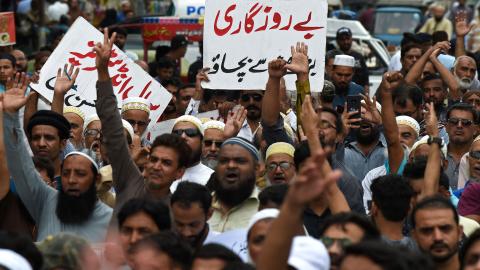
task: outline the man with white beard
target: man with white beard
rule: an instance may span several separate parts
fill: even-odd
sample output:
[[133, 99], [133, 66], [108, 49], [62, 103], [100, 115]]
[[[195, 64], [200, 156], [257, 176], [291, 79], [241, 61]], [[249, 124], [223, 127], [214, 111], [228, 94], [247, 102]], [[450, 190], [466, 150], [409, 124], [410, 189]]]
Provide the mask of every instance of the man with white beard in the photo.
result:
[[457, 58], [454, 63], [453, 69], [453, 73], [456, 79], [459, 84], [462, 94], [469, 90], [475, 90], [480, 89], [480, 82], [475, 77], [477, 70], [476, 62], [473, 58], [464, 55]]

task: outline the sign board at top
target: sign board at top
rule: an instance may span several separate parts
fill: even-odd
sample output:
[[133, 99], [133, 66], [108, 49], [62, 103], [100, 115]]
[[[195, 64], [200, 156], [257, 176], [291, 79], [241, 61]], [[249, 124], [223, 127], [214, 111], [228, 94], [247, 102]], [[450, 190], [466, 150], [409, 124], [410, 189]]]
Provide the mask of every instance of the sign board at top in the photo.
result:
[[175, 12], [175, 16], [178, 17], [199, 17], [204, 15], [205, 13], [205, 0], [174, 0]]
[[[204, 67], [210, 67], [209, 75], [210, 83], [204, 82], [202, 87], [210, 89], [244, 90], [264, 90], [268, 77], [268, 63], [272, 60], [279, 58], [290, 60], [291, 54], [291, 47], [298, 42], [305, 42], [309, 47], [310, 75], [310, 82], [312, 91], [320, 91], [323, 87], [326, 38], [327, 0], [245, 0], [241, 1], [231, 0], [206, 0], [206, 10], [204, 22]], [[287, 90], [294, 90], [296, 77], [293, 73], [285, 76]]]

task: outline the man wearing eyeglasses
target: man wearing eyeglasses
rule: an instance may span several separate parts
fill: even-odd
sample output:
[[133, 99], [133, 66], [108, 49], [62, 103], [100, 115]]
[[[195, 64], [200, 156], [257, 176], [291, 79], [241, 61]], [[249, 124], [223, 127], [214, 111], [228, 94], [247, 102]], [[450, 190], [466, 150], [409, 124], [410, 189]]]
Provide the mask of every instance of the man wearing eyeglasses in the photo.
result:
[[463, 155], [468, 152], [472, 143], [478, 132], [478, 116], [472, 105], [464, 103], [457, 103], [449, 108], [447, 112], [447, 120], [446, 129], [449, 136], [449, 141], [447, 154], [448, 166], [445, 172], [449, 178], [450, 182], [450, 187], [454, 190], [456, 190], [458, 186], [458, 180], [460, 161]]
[[295, 149], [291, 144], [282, 142], [278, 142], [270, 145], [266, 152], [266, 174], [265, 176], [270, 185], [288, 183], [292, 180], [295, 175], [294, 155]]
[[171, 189], [172, 194], [176, 190], [176, 186], [182, 181], [188, 181], [203, 185], [206, 185], [213, 171], [212, 169], [201, 163], [202, 151], [202, 142], [204, 134], [204, 131], [202, 123], [198, 118], [188, 115], [183, 115], [175, 120], [175, 122], [172, 133], [181, 136], [190, 147], [191, 148], [191, 152], [185, 173], [183, 175], [180, 179], [172, 184]]
[[259, 128], [262, 114], [262, 105], [263, 95], [264, 95], [263, 91], [241, 91], [240, 96], [240, 105], [244, 107], [247, 111], [247, 118], [240, 130], [237, 136], [244, 138], [249, 141], [252, 142], [255, 134]]

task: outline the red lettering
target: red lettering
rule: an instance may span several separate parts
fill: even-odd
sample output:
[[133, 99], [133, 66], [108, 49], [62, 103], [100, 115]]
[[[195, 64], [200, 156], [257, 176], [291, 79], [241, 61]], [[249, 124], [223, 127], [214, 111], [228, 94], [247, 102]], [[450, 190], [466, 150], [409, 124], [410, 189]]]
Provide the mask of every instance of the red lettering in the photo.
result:
[[250, 10], [250, 14], [246, 14], [245, 19], [245, 26], [244, 24], [245, 31], [247, 34], [251, 33], [254, 27], [254, 17], [259, 13], [263, 6], [259, 5], [258, 9], [254, 10], [258, 5], [258, 3], [256, 3]]
[[220, 9], [217, 13], [214, 24], [214, 30], [216, 35], [219, 36], [223, 36], [229, 32], [232, 26], [233, 22], [233, 18], [229, 14], [236, 8], [236, 4], [232, 4], [226, 11], [224, 17], [225, 22], [229, 23], [228, 24], [228, 26], [224, 28], [223, 29], [218, 27], [218, 20], [220, 13]]
[[282, 19], [282, 17], [280, 13], [276, 12], [275, 11], [273, 18], [273, 22], [276, 24], [270, 28], [270, 30], [275, 29], [276, 29], [280, 26]]
[[294, 26], [294, 30], [299, 31], [309, 31], [321, 29], [324, 27], [314, 26], [304, 26], [307, 24], [311, 21], [312, 13], [313, 12], [310, 12], [306, 21], [302, 22], [299, 23]]
[[290, 15], [289, 21], [288, 25], [285, 26], [278, 30], [282, 30], [285, 31], [289, 30], [292, 23], [292, 15]]
[[143, 97], [146, 91], [151, 84], [153, 82], [151, 81], [149, 82], [148, 82], [142, 91], [140, 95], [140, 97]]

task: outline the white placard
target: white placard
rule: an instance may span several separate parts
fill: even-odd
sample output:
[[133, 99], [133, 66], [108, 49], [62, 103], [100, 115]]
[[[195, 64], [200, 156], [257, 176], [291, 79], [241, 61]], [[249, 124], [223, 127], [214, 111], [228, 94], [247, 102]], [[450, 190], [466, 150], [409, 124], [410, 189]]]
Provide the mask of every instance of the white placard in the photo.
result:
[[[298, 42], [305, 42], [309, 47], [310, 77], [311, 91], [320, 91], [323, 87], [326, 38], [326, 23], [328, 6], [326, 0], [246, 0], [242, 1], [228, 0], [206, 0], [206, 7], [204, 31], [204, 66], [211, 68], [209, 75], [210, 82], [205, 82], [201, 84], [206, 89], [245, 90], [264, 90], [268, 77], [268, 61], [281, 57], [286, 60], [290, 60], [291, 52], [290, 48]], [[285, 76], [288, 90], [295, 90], [296, 75], [289, 74]]]
[[247, 237], [247, 233], [246, 229], [238, 229], [234, 230], [228, 231], [213, 237], [203, 244], [214, 243], [220, 244], [228, 248], [238, 255], [244, 262], [248, 262], [248, 250]]
[[[79, 17], [71, 27], [43, 67], [40, 73], [40, 79], [38, 84], [31, 84], [31, 87], [51, 102], [53, 98], [53, 89], [58, 68], [63, 68], [66, 63], [74, 65], [81, 69], [74, 86], [65, 94], [65, 105], [70, 106], [79, 107], [87, 116], [96, 113], [95, 105], [96, 95], [96, 84], [98, 77], [95, 62], [96, 53], [92, 49], [97, 42], [103, 42], [103, 34], [81, 17]], [[153, 78], [140, 67], [136, 64], [122, 51], [118, 47], [114, 46], [109, 65], [109, 71], [117, 98], [120, 107], [123, 100], [129, 97], [142, 97], [148, 99], [151, 104], [151, 112], [150, 117], [152, 120], [150, 126], [156, 123], [173, 96]]]

